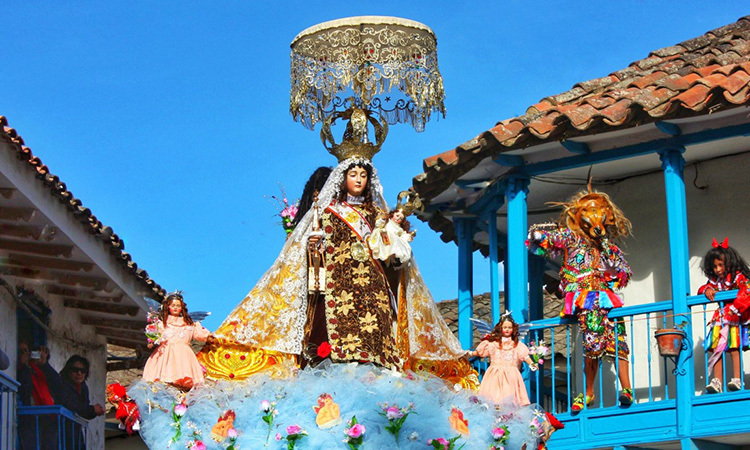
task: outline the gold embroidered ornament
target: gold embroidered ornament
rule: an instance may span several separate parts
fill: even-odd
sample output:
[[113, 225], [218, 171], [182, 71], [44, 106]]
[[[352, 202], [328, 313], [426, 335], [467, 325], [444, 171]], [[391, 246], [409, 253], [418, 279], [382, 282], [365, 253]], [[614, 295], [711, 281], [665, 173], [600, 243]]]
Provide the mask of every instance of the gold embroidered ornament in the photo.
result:
[[[313, 129], [316, 123], [324, 120], [336, 111], [343, 111], [354, 107], [375, 112], [389, 124], [408, 123], [421, 132], [433, 112], [445, 114], [443, 80], [438, 68], [436, 37], [430, 28], [418, 22], [394, 17], [362, 16], [335, 20], [319, 24], [302, 31], [291, 43], [291, 76], [290, 113], [308, 129]], [[361, 126], [363, 118], [359, 116], [352, 120], [354, 129], [358, 120]], [[379, 98], [380, 94], [391, 94], [383, 99]]]

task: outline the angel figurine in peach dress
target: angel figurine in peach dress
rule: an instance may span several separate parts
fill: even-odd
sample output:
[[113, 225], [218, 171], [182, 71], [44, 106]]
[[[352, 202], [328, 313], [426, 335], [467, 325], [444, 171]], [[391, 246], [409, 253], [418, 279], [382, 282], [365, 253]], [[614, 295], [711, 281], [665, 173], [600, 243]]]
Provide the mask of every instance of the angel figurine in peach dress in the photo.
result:
[[168, 295], [162, 304], [159, 319], [156, 323], [155, 334], [160, 335], [158, 339], [148, 344], [149, 348], [159, 345], [146, 362], [143, 373], [143, 379], [147, 381], [159, 381], [171, 384], [182, 389], [189, 389], [204, 382], [204, 369], [197, 359], [190, 345], [193, 340], [204, 342], [210, 339], [210, 332], [192, 319], [180, 291]]
[[468, 356], [490, 357], [491, 363], [484, 375], [478, 392], [478, 396], [489, 402], [496, 404], [512, 403], [517, 406], [525, 406], [530, 404], [524, 381], [520, 371], [521, 362], [526, 362], [532, 371], [536, 371], [538, 367], [529, 356], [529, 349], [525, 344], [518, 342], [519, 334], [519, 326], [507, 312], [495, 326], [491, 333], [483, 337], [476, 350], [468, 352]]

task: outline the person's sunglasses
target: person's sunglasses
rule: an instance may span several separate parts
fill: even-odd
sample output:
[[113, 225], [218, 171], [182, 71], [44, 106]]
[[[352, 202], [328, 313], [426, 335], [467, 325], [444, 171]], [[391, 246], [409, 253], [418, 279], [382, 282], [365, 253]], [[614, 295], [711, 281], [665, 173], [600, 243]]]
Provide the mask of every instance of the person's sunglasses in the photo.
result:
[[85, 374], [88, 372], [87, 369], [83, 368], [80, 368], [74, 367], [70, 369], [71, 374], [72, 373], [80, 373]]

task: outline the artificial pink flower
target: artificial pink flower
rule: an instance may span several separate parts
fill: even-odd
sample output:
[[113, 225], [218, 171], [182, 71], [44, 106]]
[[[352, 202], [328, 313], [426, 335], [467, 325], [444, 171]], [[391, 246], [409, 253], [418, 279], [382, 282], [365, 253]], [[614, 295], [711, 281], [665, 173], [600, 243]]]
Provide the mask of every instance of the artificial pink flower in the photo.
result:
[[275, 436], [276, 441], [280, 441], [282, 439], [282, 435], [279, 433], [278, 432]]
[[386, 412], [386, 418], [390, 420], [393, 419], [397, 419], [403, 417], [403, 414], [398, 407], [394, 406], [391, 406], [386, 409], [385, 414]]
[[206, 445], [201, 441], [194, 441], [190, 447], [190, 450], [206, 450]]
[[183, 416], [185, 413], [187, 409], [187, 405], [183, 404], [185, 403], [180, 403], [174, 407], [174, 413], [179, 417]]
[[291, 425], [286, 428], [287, 435], [300, 434], [298, 433], [302, 432], [302, 428], [300, 426], [296, 425]]
[[494, 428], [491, 432], [494, 439], [498, 439], [502, 438], [505, 434], [506, 433], [505, 429], [504, 429], [500, 427], [496, 427], [498, 428]]
[[227, 431], [227, 437], [229, 437], [231, 439], [237, 438], [238, 437], [238, 433], [236, 429], [234, 428], [232, 428]]
[[346, 434], [352, 438], [357, 438], [363, 435], [366, 431], [366, 429], [364, 425], [358, 423], [354, 425], [351, 428], [346, 430]]
[[270, 402], [267, 400], [263, 400], [260, 404], [260, 408], [261, 412], [267, 412], [270, 410], [271, 406]]

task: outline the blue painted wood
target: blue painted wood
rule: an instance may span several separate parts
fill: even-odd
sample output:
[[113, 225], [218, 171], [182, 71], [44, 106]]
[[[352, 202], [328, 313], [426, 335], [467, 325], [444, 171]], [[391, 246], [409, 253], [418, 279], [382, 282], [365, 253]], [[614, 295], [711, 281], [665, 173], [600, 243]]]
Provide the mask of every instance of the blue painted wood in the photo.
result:
[[498, 265], [499, 261], [498, 254], [497, 208], [492, 208], [485, 213], [487, 220], [489, 240], [489, 255], [490, 293], [491, 309], [492, 325], [496, 324], [499, 320], [500, 316], [499, 283], [499, 271]]
[[544, 295], [543, 288], [543, 277], [546, 264], [546, 260], [543, 258], [529, 253], [529, 320], [543, 319], [543, 299]]
[[526, 176], [513, 174], [505, 178], [505, 195], [507, 206], [508, 241], [507, 246], [506, 263], [512, 275], [507, 281], [506, 290], [507, 303], [514, 319], [519, 323], [525, 322], [528, 317], [528, 259], [525, 244], [527, 233], [527, 205], [526, 200], [530, 178]]
[[573, 153], [580, 154], [587, 154], [591, 152], [591, 151], [588, 145], [584, 143], [577, 142], [570, 140], [560, 140], [561, 145], [569, 151]]
[[523, 173], [530, 176], [543, 174], [610, 161], [646, 154], [650, 154], [660, 149], [669, 149], [694, 144], [709, 142], [716, 140], [723, 139], [750, 134], [750, 123], [702, 131], [684, 135], [655, 140], [648, 142], [594, 152], [589, 154], [572, 156], [533, 164], [527, 164], [522, 167]]
[[666, 134], [673, 136], [678, 136], [682, 134], [680, 127], [674, 124], [668, 122], [658, 121], [653, 124], [659, 129], [659, 130]]
[[517, 167], [522, 166], [525, 162], [523, 157], [519, 155], [500, 154], [495, 158], [494, 162], [500, 165], [508, 167]]
[[469, 320], [473, 315], [473, 240], [475, 224], [473, 218], [456, 218], [453, 223], [456, 228], [458, 241], [458, 333], [459, 341], [464, 349], [471, 349], [473, 345], [473, 332], [471, 324]]
[[[689, 295], [689, 256], [687, 218], [687, 211], [683, 173], [685, 161], [682, 155], [685, 147], [674, 147], [659, 151], [664, 173], [670, 250], [671, 286], [675, 326], [683, 326], [689, 340], [692, 335], [692, 330], [689, 307], [686, 300]], [[676, 389], [678, 429], [679, 437], [690, 437], [692, 392], [694, 376], [694, 366], [690, 357], [690, 352], [681, 352], [677, 360], [675, 371], [676, 379]]]

